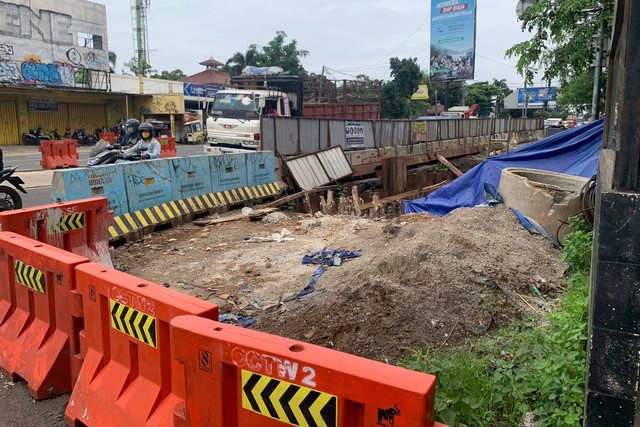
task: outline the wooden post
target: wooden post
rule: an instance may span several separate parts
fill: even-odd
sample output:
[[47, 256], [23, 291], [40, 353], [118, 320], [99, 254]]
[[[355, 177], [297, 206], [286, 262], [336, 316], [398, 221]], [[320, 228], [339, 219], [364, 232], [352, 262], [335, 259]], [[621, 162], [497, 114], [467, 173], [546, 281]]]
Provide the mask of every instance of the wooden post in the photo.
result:
[[391, 157], [382, 160], [383, 197], [387, 197], [404, 192], [406, 189], [407, 182], [406, 161], [405, 157]]

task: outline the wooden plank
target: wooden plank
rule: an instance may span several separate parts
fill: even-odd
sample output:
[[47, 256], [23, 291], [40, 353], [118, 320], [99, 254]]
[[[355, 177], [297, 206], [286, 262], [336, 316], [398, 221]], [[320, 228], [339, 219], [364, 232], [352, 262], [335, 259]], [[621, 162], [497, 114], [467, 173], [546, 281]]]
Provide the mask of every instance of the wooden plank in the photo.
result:
[[239, 220], [249, 218], [249, 219], [261, 216], [277, 211], [277, 208], [265, 208], [261, 209], [255, 210], [248, 215], [241, 214], [237, 214], [215, 219], [209, 220], [202, 220], [194, 221], [193, 224], [200, 226], [205, 226], [217, 224]]
[[437, 156], [438, 160], [450, 170], [458, 177], [459, 177], [463, 175], [463, 173], [452, 164], [445, 158], [439, 154]]

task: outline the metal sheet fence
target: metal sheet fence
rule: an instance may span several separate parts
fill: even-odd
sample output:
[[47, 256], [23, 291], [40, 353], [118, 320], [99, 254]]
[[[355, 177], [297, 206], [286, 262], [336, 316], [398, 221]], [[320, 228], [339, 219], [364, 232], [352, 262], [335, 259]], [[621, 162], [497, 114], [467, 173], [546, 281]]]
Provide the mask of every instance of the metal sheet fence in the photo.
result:
[[[311, 153], [331, 147], [340, 146], [345, 150], [410, 145], [415, 143], [487, 136], [512, 132], [543, 130], [543, 119], [456, 119], [421, 121], [399, 120], [386, 120], [378, 121], [358, 120], [312, 119], [281, 117], [274, 118], [264, 118], [261, 123], [262, 149], [273, 151], [286, 156]], [[361, 126], [363, 134], [357, 145], [347, 139], [346, 124]]]

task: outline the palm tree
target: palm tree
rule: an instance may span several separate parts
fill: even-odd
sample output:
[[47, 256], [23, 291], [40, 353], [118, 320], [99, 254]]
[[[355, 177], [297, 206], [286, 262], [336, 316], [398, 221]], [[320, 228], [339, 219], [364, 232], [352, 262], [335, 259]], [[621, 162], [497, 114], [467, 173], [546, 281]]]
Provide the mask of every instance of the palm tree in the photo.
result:
[[247, 49], [246, 53], [236, 52], [231, 58], [227, 60], [224, 69], [232, 76], [236, 76], [241, 74], [243, 68], [248, 65], [255, 66], [262, 66], [264, 59], [264, 54], [259, 51], [256, 44], [251, 44]]

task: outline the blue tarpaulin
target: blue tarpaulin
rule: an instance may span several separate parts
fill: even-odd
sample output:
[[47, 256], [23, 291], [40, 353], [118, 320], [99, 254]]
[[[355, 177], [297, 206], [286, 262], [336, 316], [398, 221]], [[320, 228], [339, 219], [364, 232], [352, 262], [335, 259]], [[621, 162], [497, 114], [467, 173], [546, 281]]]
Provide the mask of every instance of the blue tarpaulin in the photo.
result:
[[508, 153], [489, 158], [449, 184], [423, 198], [403, 202], [403, 213], [427, 213], [440, 216], [445, 215], [456, 208], [477, 206], [485, 203], [485, 182], [498, 189], [502, 170], [511, 167], [536, 169], [579, 176], [589, 178], [597, 173], [598, 157], [602, 148], [603, 134], [603, 119], [596, 122], [559, 133], [519, 148]]

